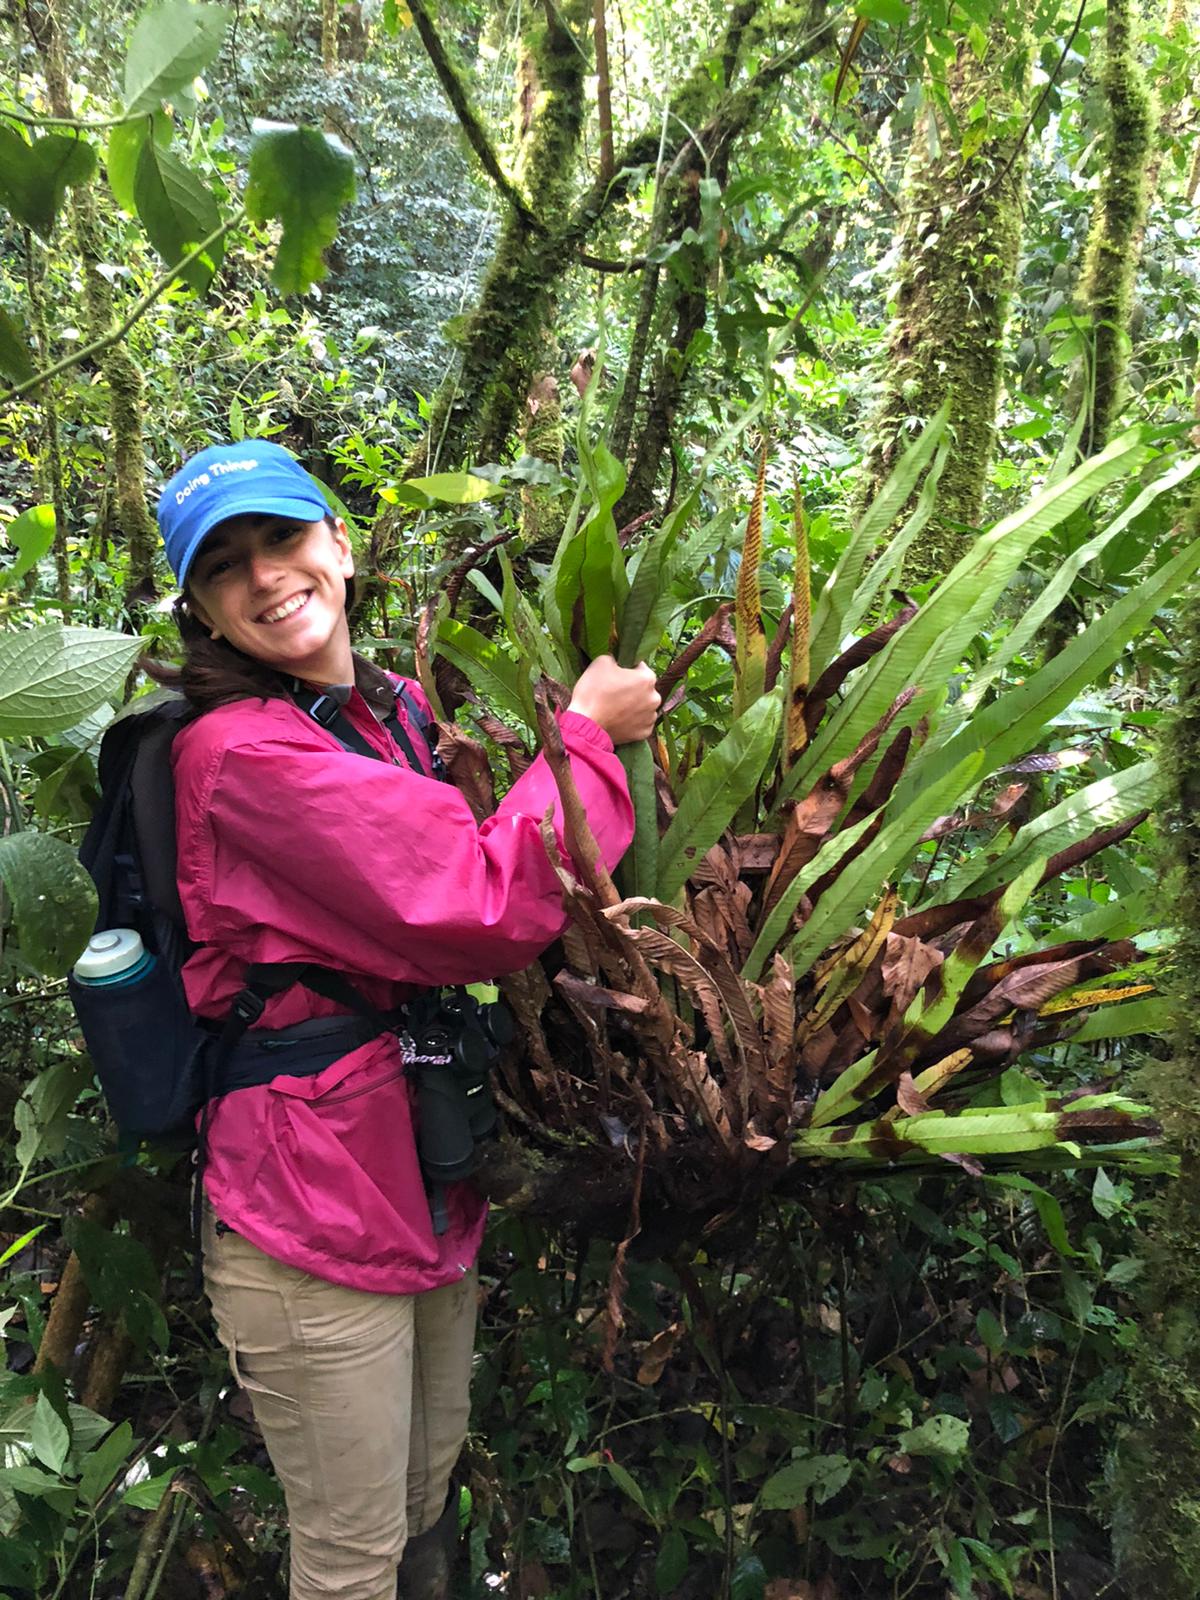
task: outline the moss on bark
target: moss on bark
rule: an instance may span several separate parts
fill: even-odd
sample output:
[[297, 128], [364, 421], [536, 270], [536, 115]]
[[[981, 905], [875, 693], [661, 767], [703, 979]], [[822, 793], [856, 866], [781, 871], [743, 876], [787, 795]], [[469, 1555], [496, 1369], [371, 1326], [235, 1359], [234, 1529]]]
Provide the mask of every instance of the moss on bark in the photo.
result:
[[1137, 57], [1132, 0], [1108, 0], [1106, 15], [1106, 55], [1103, 79], [1107, 110], [1103, 172], [1091, 220], [1080, 286], [1081, 308], [1091, 323], [1093, 340], [1091, 404], [1080, 443], [1085, 457], [1103, 448], [1121, 404], [1130, 346], [1129, 330], [1138, 253], [1135, 243], [1142, 236], [1147, 206], [1148, 172], [1154, 145], [1154, 104]]
[[[100, 357], [100, 367], [109, 392], [109, 414], [112, 437], [112, 473], [116, 522], [125, 539], [128, 556], [127, 603], [137, 603], [153, 597], [157, 532], [145, 496], [145, 455], [142, 427], [143, 394], [140, 370], [124, 341], [110, 344]], [[82, 264], [89, 338], [100, 338], [116, 322], [112, 287], [99, 269], [107, 259], [101, 241], [95, 193], [83, 184], [70, 190], [72, 226]], [[55, 116], [71, 117], [72, 110], [63, 37], [53, 0], [44, 0], [28, 9], [29, 28], [41, 53], [51, 109]]]
[[[1180, 665], [1177, 708], [1162, 750], [1165, 777], [1162, 827], [1175, 905], [1175, 1025], [1171, 1060], [1144, 1068], [1137, 1088], [1154, 1106], [1180, 1159], [1180, 1175], [1157, 1196], [1148, 1225], [1142, 1319], [1132, 1353], [1127, 1393], [1132, 1420], [1119, 1443], [1112, 1485], [1116, 1557], [1134, 1592], [1161, 1600], [1193, 1600], [1200, 1591], [1200, 1115], [1196, 1087], [1200, 1077], [1200, 732], [1200, 594], [1192, 594], [1180, 619]], [[1200, 508], [1193, 513], [1191, 536], [1200, 531]]]
[[[949, 399], [953, 447], [942, 477], [934, 515], [910, 551], [904, 578], [915, 583], [943, 573], [961, 556], [967, 530], [978, 523], [994, 442], [996, 409], [1001, 385], [1003, 339], [1020, 250], [1026, 163], [1020, 116], [1028, 84], [1027, 42], [1019, 41], [1015, 75], [1005, 16], [999, 13], [990, 28], [982, 61], [966, 41], [961, 42], [948, 79], [949, 104], [958, 129], [957, 138], [946, 117], [932, 114], [915, 135], [907, 169], [894, 318], [887, 343], [883, 386], [859, 489], [859, 505], [869, 504], [909, 440], [913, 419], [922, 423]], [[972, 111], [982, 104], [996, 131], [972, 149]]]

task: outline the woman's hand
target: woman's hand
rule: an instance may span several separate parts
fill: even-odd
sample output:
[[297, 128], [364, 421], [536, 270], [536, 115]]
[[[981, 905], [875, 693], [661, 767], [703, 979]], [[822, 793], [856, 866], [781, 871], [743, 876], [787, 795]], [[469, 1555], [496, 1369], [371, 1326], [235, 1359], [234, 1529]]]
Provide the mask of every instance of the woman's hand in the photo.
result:
[[611, 655], [597, 658], [587, 667], [577, 682], [568, 709], [587, 716], [604, 728], [616, 745], [644, 739], [652, 732], [661, 699], [655, 688], [655, 673], [644, 661], [633, 669], [621, 668]]

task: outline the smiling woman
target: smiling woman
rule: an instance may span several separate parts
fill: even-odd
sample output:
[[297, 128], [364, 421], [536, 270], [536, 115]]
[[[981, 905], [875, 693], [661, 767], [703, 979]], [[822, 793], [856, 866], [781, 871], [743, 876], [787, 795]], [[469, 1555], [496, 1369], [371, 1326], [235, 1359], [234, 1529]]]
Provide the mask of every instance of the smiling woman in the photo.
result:
[[[352, 652], [347, 618], [354, 568], [345, 524], [329, 517], [317, 483], [278, 445], [253, 442], [204, 450], [167, 483], [158, 512], [168, 555], [184, 591], [177, 608], [185, 661], [157, 678], [177, 683], [196, 710], [174, 741], [178, 889], [194, 951], [183, 970], [191, 1010], [219, 1026], [254, 965], [287, 978], [245, 1038], [271, 1066], [207, 1105], [202, 1130], [205, 1283], [234, 1375], [247, 1392], [287, 1499], [291, 1538], [291, 1600], [390, 1600], [398, 1592], [434, 1600], [448, 1594], [448, 1546], [457, 1534], [457, 1499], [447, 1489], [466, 1430], [476, 1300], [475, 1266], [486, 1206], [470, 1184], [423, 1169], [414, 1134], [413, 1063], [428, 1059], [428, 1041], [403, 1043], [415, 1014], [463, 1015], [463, 1000], [442, 991], [523, 967], [563, 930], [562, 896], [540, 832], [549, 808], [565, 853], [555, 780], [540, 758], [480, 827], [457, 790], [438, 782], [428, 741], [433, 718], [417, 684], [392, 678]], [[650, 668], [623, 669], [604, 657], [582, 674], [560, 728], [576, 782], [607, 864], [614, 866], [632, 837], [632, 807], [614, 744], [647, 736], [659, 705]], [[303, 1037], [307, 1065], [278, 1051]]]

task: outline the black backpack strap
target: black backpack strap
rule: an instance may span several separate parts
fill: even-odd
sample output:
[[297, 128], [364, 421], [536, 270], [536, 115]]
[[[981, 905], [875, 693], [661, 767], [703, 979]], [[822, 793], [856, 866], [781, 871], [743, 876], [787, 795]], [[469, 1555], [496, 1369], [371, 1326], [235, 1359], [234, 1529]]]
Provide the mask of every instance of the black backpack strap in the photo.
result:
[[[402, 708], [409, 724], [417, 729], [423, 738], [429, 750], [433, 774], [436, 779], [444, 778], [444, 766], [437, 750], [439, 735], [436, 721], [418, 701], [407, 684], [402, 681], [397, 687], [395, 697], [397, 708]], [[394, 737], [393, 722], [398, 729], [401, 725], [399, 715], [395, 713], [385, 722]]]
[[[385, 759], [369, 742], [345, 713], [343, 704], [333, 695], [298, 685], [292, 689], [292, 697], [302, 710], [337, 739], [348, 751], [377, 760]], [[402, 752], [408, 765], [422, 776], [425, 770], [399, 717], [394, 709], [382, 723]]]

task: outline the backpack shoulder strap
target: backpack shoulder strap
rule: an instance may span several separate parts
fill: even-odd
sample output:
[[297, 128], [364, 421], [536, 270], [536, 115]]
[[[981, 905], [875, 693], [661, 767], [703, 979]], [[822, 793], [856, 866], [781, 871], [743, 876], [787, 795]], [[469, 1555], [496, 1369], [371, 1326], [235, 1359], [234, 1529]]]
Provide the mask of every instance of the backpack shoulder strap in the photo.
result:
[[176, 881], [174, 791], [169, 752], [175, 736], [192, 713], [182, 696], [166, 693], [147, 697], [145, 706], [132, 708], [111, 724], [102, 737], [98, 765], [102, 796], [80, 847], [79, 858], [94, 880], [99, 898], [98, 927], [136, 926], [147, 908], [157, 908], [182, 927], [183, 918]]

